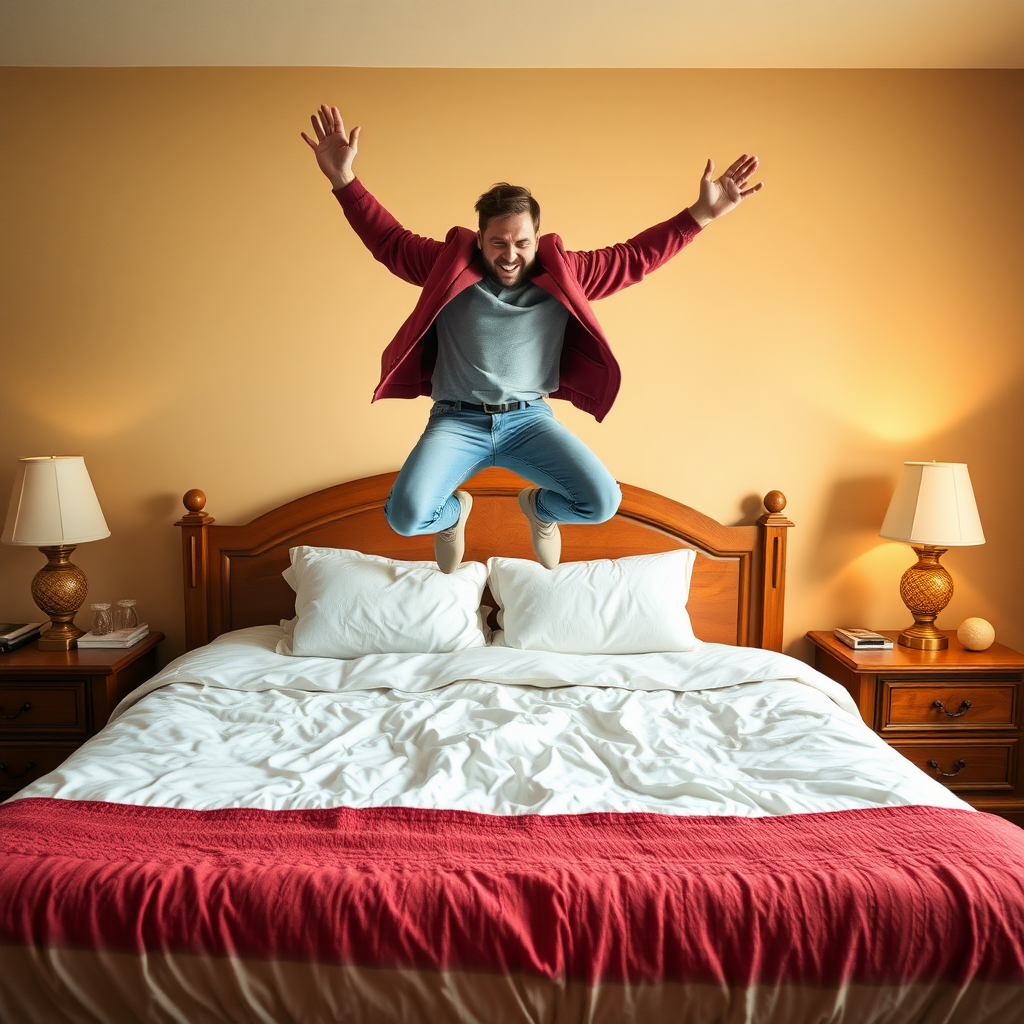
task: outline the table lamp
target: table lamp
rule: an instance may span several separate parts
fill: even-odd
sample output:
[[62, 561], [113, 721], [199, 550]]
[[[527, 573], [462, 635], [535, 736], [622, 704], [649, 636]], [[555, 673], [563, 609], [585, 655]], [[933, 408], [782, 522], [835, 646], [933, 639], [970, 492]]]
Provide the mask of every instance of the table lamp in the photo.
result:
[[102, 539], [110, 535], [83, 459], [79, 456], [52, 456], [20, 459], [4, 531], [0, 538], [4, 543], [39, 547], [49, 561], [33, 578], [31, 590], [36, 604], [51, 621], [50, 627], [38, 640], [39, 650], [68, 650], [77, 645], [77, 638], [85, 632], [74, 625], [74, 617], [88, 594], [87, 576], [69, 560], [77, 544]]
[[954, 592], [952, 577], [938, 561], [949, 547], [979, 545], [985, 542], [967, 466], [961, 463], [906, 462], [880, 530], [880, 537], [910, 543], [919, 560], [905, 572], [900, 583], [901, 598], [913, 615], [915, 624], [899, 634], [898, 644], [923, 651], [948, 648], [948, 639], [934, 624], [937, 616], [948, 604]]

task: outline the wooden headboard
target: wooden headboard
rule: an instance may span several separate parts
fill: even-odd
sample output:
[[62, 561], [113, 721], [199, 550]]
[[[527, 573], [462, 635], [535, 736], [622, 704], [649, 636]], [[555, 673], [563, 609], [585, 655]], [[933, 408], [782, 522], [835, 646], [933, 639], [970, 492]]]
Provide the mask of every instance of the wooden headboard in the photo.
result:
[[[280, 575], [289, 563], [289, 547], [304, 545], [349, 548], [399, 559], [433, 559], [433, 536], [403, 537], [393, 532], [384, 519], [383, 506], [397, 473], [388, 473], [340, 484], [296, 499], [242, 526], [221, 526], [204, 510], [206, 498], [200, 490], [189, 491], [183, 499], [187, 512], [177, 524], [182, 532], [187, 650], [195, 648], [228, 631], [254, 625], [267, 624], [294, 616], [294, 594]], [[782, 513], [786, 503], [782, 492], [772, 491], [765, 498], [766, 511], [753, 526], [725, 526], [687, 506], [642, 488], [620, 483], [623, 498], [617, 514], [604, 525], [562, 525], [562, 562], [650, 553], [690, 546], [697, 550], [688, 606], [695, 633], [705, 641], [782, 650], [787, 529], [793, 525]], [[517, 504], [518, 491], [527, 483], [506, 469], [486, 469], [462, 486], [473, 494], [474, 503], [466, 534], [466, 560], [486, 561], [490, 556], [533, 558], [528, 524]]]

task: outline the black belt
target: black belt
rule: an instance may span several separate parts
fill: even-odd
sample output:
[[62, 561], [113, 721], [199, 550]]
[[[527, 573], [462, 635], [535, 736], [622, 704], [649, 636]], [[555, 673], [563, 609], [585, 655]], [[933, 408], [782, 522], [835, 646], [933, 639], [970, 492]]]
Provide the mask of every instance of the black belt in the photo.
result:
[[435, 404], [458, 409], [463, 409], [490, 414], [500, 414], [529, 407], [531, 403], [527, 401], [520, 401], [498, 404], [483, 403], [479, 404], [460, 401], [439, 400]]

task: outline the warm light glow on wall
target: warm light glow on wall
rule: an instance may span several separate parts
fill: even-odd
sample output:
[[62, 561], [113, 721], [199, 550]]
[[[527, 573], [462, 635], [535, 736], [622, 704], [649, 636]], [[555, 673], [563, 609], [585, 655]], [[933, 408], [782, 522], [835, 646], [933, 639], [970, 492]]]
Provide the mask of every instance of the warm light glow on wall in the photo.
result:
[[809, 328], [804, 338], [814, 338], [817, 344], [802, 367], [795, 368], [788, 390], [806, 395], [822, 412], [880, 440], [898, 443], [922, 440], [949, 432], [1018, 380], [1024, 370], [1024, 351], [1009, 333], [1004, 337], [972, 330], [962, 335], [930, 336], [879, 330], [871, 334], [824, 325]]
[[995, 380], [972, 380], [969, 373], [963, 376], [953, 373], [944, 381], [940, 375], [929, 373], [927, 388], [914, 385], [914, 377], [920, 366], [893, 367], [894, 360], [889, 360], [885, 378], [868, 381], [842, 389], [835, 386], [835, 368], [811, 374], [812, 379], [805, 382], [812, 398], [823, 413], [836, 418], [864, 433], [883, 441], [899, 443], [923, 440], [949, 432], [983, 406], [1001, 389]]
[[828, 579], [821, 589], [819, 600], [831, 607], [835, 624], [850, 627], [890, 628], [903, 627], [908, 614], [898, 597], [898, 581], [907, 567], [914, 562], [914, 558], [907, 545], [894, 542], [881, 542], [853, 558]]
[[908, 545], [898, 542], [882, 541], [852, 561], [840, 575], [846, 574], [879, 581], [891, 579], [894, 571], [900, 576], [904, 570], [916, 560]]
[[167, 392], [154, 394], [143, 390], [121, 389], [107, 401], [97, 401], [95, 392], [85, 383], [73, 379], [61, 385], [32, 388], [21, 388], [5, 397], [23, 415], [68, 439], [98, 440], [118, 437], [130, 433], [154, 415], [163, 411], [173, 403], [175, 397]]

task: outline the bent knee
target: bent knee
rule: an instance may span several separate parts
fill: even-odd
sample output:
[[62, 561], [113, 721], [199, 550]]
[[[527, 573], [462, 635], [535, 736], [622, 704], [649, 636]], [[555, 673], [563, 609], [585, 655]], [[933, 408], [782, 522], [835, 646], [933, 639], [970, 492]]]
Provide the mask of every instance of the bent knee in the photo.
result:
[[385, 503], [384, 511], [385, 519], [392, 530], [402, 536], [415, 536], [430, 532], [429, 524], [424, 522], [422, 516], [417, 509], [408, 502], [400, 499], [396, 500], [392, 494]]
[[621, 503], [622, 495], [618, 484], [613, 480], [610, 486], [599, 492], [593, 504], [593, 523], [602, 523], [612, 518], [616, 513]]
[[605, 522], [613, 517], [618, 509], [621, 502], [621, 491], [614, 479], [609, 477], [608, 482], [602, 486], [595, 486], [588, 494], [580, 496], [575, 506], [575, 511], [589, 523], [597, 524]]

